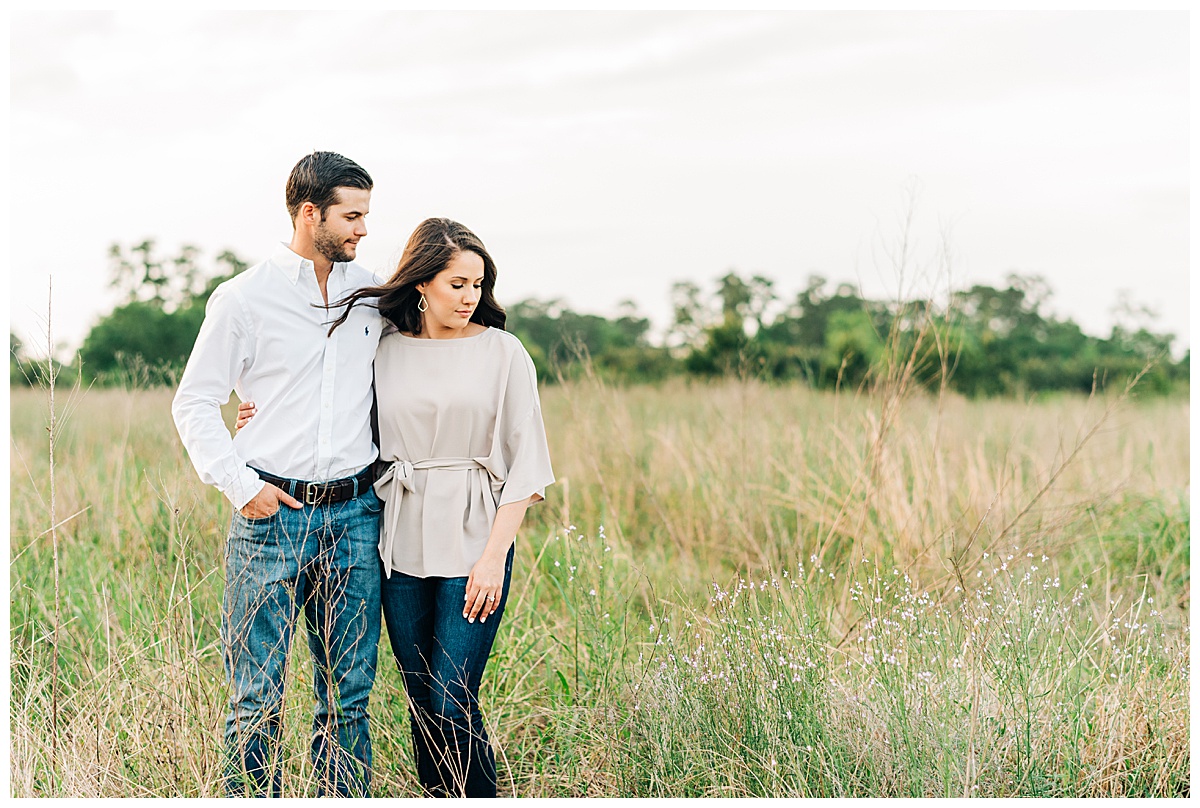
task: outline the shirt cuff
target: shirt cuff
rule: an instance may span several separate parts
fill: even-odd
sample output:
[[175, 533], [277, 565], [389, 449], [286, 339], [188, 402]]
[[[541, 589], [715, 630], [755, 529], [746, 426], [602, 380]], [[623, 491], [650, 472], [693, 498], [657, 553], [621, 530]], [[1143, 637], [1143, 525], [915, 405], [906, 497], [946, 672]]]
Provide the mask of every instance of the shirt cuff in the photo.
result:
[[229, 488], [223, 492], [233, 505], [239, 511], [248, 503], [267, 485], [254, 471], [244, 466]]

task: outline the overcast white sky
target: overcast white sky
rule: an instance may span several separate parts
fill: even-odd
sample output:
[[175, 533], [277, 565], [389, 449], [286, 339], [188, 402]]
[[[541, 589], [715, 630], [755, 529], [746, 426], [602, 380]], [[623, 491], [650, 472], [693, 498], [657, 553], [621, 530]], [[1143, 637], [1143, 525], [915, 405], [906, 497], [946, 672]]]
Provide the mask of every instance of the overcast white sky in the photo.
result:
[[15, 13], [11, 18], [10, 318], [13, 330], [30, 344], [45, 343], [47, 278], [53, 274], [55, 338], [72, 350], [116, 298], [109, 289], [108, 246], [156, 238], [167, 256], [185, 242], [201, 247], [204, 261], [227, 247], [253, 263], [290, 236], [282, 186], [295, 160], [315, 148], [339, 151], [365, 166], [377, 183], [359, 262], [385, 275], [413, 227], [426, 216], [450, 216], [476, 230], [499, 263], [499, 300], [559, 297], [575, 309], [609, 315], [628, 297], [661, 328], [669, 323], [671, 282], [691, 278], [706, 288], [729, 269], [773, 277], [781, 294], [791, 299], [812, 273], [861, 285], [868, 297], [895, 294], [898, 281], [885, 250], [897, 241], [907, 189], [916, 181], [915, 262], [932, 279], [943, 234], [952, 249], [951, 282], [1002, 284], [1007, 272], [1042, 274], [1052, 287], [1051, 309], [1106, 337], [1121, 289], [1159, 313], [1158, 326], [1188, 344], [1189, 194], [1189, 22], [1185, 12], [953, 13], [214, 12], [193, 14], [132, 12]]

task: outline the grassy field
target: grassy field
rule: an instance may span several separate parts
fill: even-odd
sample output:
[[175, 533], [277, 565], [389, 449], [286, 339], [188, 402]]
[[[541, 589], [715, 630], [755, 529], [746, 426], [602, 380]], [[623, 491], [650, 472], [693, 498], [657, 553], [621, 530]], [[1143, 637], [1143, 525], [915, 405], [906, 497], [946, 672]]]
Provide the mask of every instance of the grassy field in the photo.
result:
[[[558, 482], [532, 510], [520, 534], [512, 596], [484, 685], [484, 709], [499, 761], [502, 793], [526, 796], [1179, 796], [1189, 794], [1189, 408], [1186, 399], [1054, 398], [1037, 402], [980, 401], [912, 395], [838, 395], [743, 382], [620, 389], [586, 381], [545, 388], [543, 403]], [[169, 414], [169, 390], [58, 392], [54, 518], [51, 514], [46, 392], [13, 389], [11, 400], [10, 759], [12, 796], [219, 796], [225, 698], [218, 634], [228, 502], [200, 483], [181, 448]], [[416, 795], [400, 676], [385, 647], [372, 705], [376, 795]], [[294, 796], [312, 793], [307, 736], [312, 706], [308, 651], [297, 642], [287, 696], [285, 789]]]

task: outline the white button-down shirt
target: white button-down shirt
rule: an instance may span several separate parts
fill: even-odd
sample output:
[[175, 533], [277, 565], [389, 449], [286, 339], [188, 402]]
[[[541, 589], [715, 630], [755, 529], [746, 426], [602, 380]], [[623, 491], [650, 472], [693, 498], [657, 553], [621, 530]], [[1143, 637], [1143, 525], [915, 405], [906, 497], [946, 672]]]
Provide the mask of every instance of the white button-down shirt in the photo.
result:
[[[218, 286], [207, 303], [206, 314], [171, 408], [185, 448], [202, 480], [217, 487], [240, 510], [265, 484], [251, 467], [282, 477], [313, 481], [327, 481], [354, 475], [377, 458], [370, 421], [373, 392], [372, 364], [384, 321], [375, 308], [359, 303], [346, 321], [327, 337], [330, 322], [342, 313], [340, 308], [326, 311], [312, 263], [281, 244], [271, 257]], [[330, 304], [356, 289], [380, 282], [370, 271], [355, 263], [335, 263], [326, 284]], [[258, 408], [255, 417], [232, 438], [219, 412], [233, 390], [242, 401], [253, 400]]]

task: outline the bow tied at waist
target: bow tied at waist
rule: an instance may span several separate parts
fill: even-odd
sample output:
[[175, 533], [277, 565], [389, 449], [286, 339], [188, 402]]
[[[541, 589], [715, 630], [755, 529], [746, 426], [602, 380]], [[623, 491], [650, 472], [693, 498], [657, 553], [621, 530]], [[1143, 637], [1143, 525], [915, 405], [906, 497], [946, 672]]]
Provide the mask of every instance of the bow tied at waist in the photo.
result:
[[500, 486], [505, 481], [478, 459], [462, 457], [445, 457], [411, 461], [397, 459], [390, 463], [374, 484], [375, 491], [384, 502], [379, 548], [385, 571], [390, 576], [392, 570], [393, 551], [400, 529], [400, 517], [406, 494], [417, 495], [414, 478], [415, 471], [471, 471], [467, 500], [455, 503], [426, 502], [422, 514], [422, 536], [405, 536], [406, 541], [418, 542], [428, 547], [446, 541], [461, 540], [463, 513], [481, 499], [487, 515], [489, 526], [494, 520], [497, 508], [492, 485]]

